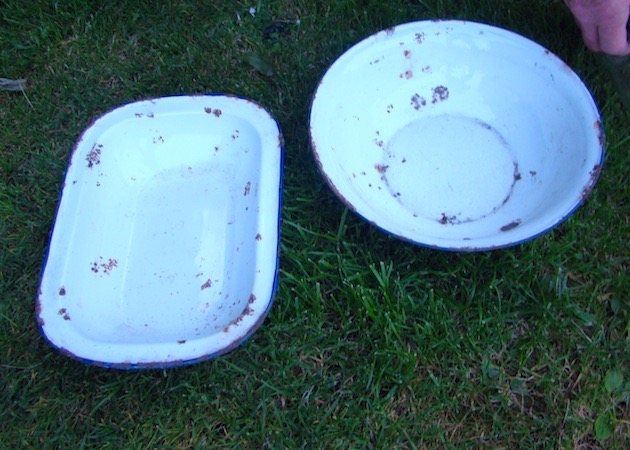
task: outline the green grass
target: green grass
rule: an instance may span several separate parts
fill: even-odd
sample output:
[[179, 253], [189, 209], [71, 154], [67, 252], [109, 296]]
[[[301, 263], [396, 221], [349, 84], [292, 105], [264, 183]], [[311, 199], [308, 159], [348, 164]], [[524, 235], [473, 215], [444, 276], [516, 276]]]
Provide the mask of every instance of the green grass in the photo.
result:
[[[629, 448], [628, 382], [614, 383], [618, 374], [629, 380], [628, 245], [630, 119], [595, 57], [584, 49], [574, 22], [561, 1], [437, 0], [341, 1], [281, 0], [249, 2], [153, 1], [5, 1], [0, 8], [0, 78], [29, 78], [28, 99], [20, 92], [0, 92], [0, 448], [573, 448]], [[54, 351], [41, 336], [33, 317], [39, 277], [67, 163], [77, 136], [95, 117], [123, 103], [158, 95], [224, 92], [250, 97], [266, 106], [280, 122], [286, 141], [284, 201], [279, 291], [270, 314], [262, 327], [241, 347], [224, 357], [192, 366], [162, 371], [122, 372], [85, 366]], [[318, 172], [308, 144], [308, 112], [312, 93], [327, 67], [348, 47], [372, 33], [395, 24], [429, 18], [461, 18], [495, 24], [534, 39], [564, 59], [587, 83], [601, 108], [607, 129], [608, 151], [603, 175], [587, 203], [566, 223], [542, 237], [516, 248], [484, 253], [447, 253], [421, 248], [387, 236], [345, 209]], [[260, 32], [274, 20], [301, 20], [273, 39], [264, 40]], [[254, 51], [273, 65], [274, 76], [263, 76], [243, 59]], [[256, 5], [255, 18], [247, 11]]]

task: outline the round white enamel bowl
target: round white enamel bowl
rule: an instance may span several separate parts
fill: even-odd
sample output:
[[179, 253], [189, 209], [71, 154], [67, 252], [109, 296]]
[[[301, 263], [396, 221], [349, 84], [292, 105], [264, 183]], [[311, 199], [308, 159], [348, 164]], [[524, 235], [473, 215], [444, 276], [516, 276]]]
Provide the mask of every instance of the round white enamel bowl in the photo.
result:
[[369, 222], [398, 237], [422, 245], [456, 251], [487, 250], [515, 245], [541, 235], [563, 221], [580, 206], [597, 181], [604, 155], [604, 133], [597, 107], [582, 81], [565, 63], [540, 45], [512, 32], [479, 23], [455, 21], [425, 21], [405, 24], [379, 32], [352, 47], [329, 68], [315, 92], [310, 115], [310, 130], [313, 151], [323, 176], [345, 204]]

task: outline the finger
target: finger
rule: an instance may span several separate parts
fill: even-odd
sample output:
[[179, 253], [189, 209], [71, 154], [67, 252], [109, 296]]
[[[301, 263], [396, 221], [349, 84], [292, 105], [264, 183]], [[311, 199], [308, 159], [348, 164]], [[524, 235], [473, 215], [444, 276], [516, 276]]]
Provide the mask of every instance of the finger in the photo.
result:
[[630, 45], [628, 42], [628, 38], [625, 26], [601, 26], [597, 28], [599, 50], [605, 53], [613, 55], [625, 55], [630, 53]]
[[584, 43], [589, 49], [595, 52], [601, 51], [599, 37], [598, 27], [594, 25], [588, 24], [580, 24], [581, 29]]

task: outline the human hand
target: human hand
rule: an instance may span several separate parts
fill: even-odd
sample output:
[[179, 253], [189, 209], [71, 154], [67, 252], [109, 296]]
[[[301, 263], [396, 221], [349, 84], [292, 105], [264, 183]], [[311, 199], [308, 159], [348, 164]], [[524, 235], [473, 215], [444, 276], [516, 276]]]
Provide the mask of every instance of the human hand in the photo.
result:
[[627, 26], [630, 14], [630, 0], [564, 0], [575, 17], [581, 29], [584, 41], [587, 47], [596, 52], [601, 52], [612, 55], [630, 55], [630, 44], [628, 40]]

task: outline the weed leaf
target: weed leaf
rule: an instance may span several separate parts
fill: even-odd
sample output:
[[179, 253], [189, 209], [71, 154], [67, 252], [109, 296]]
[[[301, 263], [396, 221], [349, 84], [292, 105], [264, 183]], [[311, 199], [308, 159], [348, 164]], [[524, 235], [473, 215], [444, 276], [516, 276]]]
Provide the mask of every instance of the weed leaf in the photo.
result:
[[273, 76], [274, 72], [272, 64], [259, 53], [255, 51], [249, 53], [244, 56], [245, 61], [251, 65], [255, 69], [261, 73], [268, 76]]
[[604, 387], [608, 393], [613, 393], [621, 387], [623, 383], [623, 375], [620, 369], [610, 369], [606, 374], [604, 382]]
[[482, 373], [485, 380], [489, 381], [498, 379], [500, 372], [492, 363], [490, 359], [487, 356], [482, 363]]
[[613, 434], [616, 424], [615, 419], [610, 412], [605, 412], [598, 416], [595, 422], [595, 434], [598, 439], [603, 440], [607, 439]]

